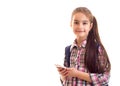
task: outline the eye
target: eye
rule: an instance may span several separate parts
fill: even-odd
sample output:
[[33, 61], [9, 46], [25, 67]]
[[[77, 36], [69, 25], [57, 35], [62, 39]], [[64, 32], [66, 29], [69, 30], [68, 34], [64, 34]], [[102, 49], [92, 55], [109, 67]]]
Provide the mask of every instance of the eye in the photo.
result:
[[88, 23], [87, 22], [83, 22], [83, 25], [87, 25]]
[[74, 24], [79, 24], [79, 22], [78, 21], [74, 21]]

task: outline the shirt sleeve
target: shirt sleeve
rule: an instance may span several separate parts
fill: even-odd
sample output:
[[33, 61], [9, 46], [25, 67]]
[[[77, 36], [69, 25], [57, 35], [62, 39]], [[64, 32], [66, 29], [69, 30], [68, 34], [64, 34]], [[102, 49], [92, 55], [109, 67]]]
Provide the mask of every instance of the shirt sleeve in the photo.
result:
[[[110, 72], [105, 71], [104, 73], [89, 73], [91, 80], [92, 80], [92, 84], [95, 86], [108, 86], [108, 84], [110, 76]], [[99, 52], [98, 57], [101, 65], [104, 65], [105, 63], [105, 56], [104, 58], [105, 54], [104, 56], [104, 51], [100, 46], [98, 49]]]
[[107, 86], [109, 81], [110, 75], [111, 74], [107, 72], [103, 74], [90, 73], [90, 77], [92, 81], [92, 84], [95, 86]]

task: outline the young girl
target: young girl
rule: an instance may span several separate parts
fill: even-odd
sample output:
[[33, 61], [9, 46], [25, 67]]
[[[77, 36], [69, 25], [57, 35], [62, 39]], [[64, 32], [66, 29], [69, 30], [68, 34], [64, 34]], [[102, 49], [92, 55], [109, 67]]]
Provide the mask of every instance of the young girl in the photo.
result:
[[78, 7], [73, 11], [71, 19], [71, 27], [73, 31], [76, 36], [76, 38], [70, 48], [70, 66], [67, 65], [69, 65], [66, 60], [65, 58], [64, 63], [64, 65], [66, 68], [57, 67], [59, 73], [61, 77], [60, 76], [63, 86], [108, 86], [108, 82], [110, 77], [110, 71], [111, 67], [109, 59], [106, 51], [102, 43], [101, 42], [98, 31], [97, 22], [95, 18], [90, 11], [90, 10], [85, 7]]

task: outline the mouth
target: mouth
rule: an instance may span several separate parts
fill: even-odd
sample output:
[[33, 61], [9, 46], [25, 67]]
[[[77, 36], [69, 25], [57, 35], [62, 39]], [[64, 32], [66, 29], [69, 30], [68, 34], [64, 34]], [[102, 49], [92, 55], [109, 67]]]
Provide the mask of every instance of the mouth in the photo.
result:
[[84, 31], [75, 31], [78, 32], [86, 32]]

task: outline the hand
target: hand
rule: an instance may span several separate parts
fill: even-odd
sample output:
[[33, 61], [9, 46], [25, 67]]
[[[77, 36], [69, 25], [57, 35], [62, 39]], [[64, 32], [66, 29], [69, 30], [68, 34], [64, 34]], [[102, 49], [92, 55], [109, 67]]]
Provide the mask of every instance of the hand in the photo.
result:
[[66, 76], [68, 73], [67, 68], [59, 65], [56, 65], [58, 71], [61, 77], [61, 79], [64, 79], [65, 81]]
[[79, 71], [77, 69], [73, 68], [67, 68], [67, 72], [68, 72], [66, 76], [75, 77], [77, 77], [77, 75]]

